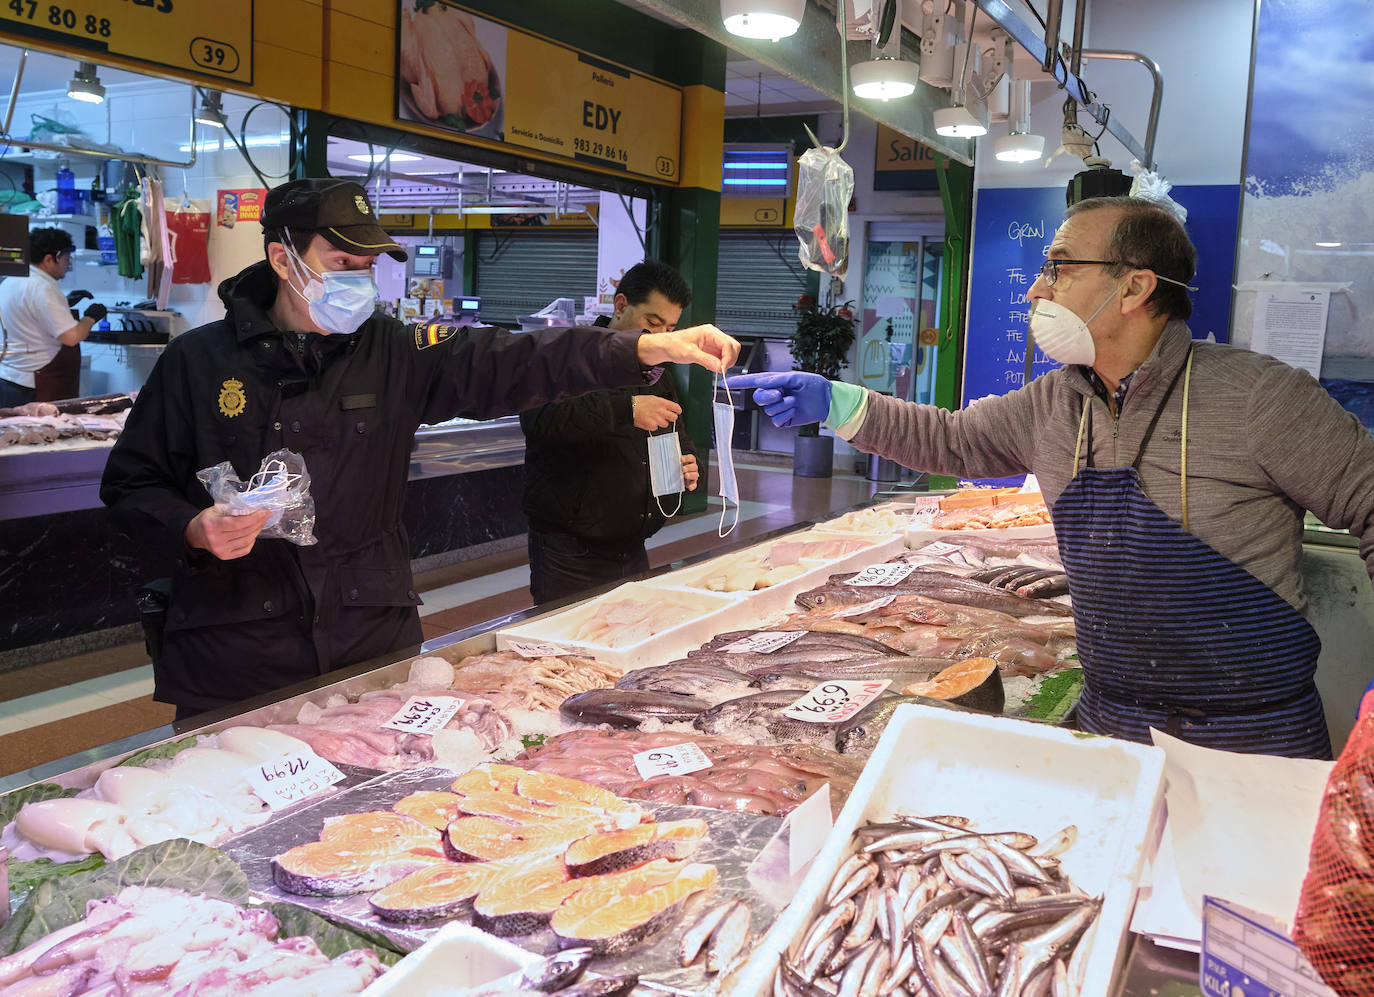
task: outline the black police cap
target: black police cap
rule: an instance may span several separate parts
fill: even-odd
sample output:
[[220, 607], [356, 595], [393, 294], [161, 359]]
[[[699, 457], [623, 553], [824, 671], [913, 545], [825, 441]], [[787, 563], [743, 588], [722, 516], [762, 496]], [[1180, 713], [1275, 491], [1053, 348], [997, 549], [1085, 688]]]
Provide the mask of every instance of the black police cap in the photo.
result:
[[408, 253], [381, 228], [372, 210], [363, 187], [352, 181], [329, 178], [306, 178], [281, 184], [268, 192], [260, 221], [264, 229], [285, 229], [317, 232], [338, 249], [357, 255], [378, 255], [384, 252], [401, 261], [408, 260]]

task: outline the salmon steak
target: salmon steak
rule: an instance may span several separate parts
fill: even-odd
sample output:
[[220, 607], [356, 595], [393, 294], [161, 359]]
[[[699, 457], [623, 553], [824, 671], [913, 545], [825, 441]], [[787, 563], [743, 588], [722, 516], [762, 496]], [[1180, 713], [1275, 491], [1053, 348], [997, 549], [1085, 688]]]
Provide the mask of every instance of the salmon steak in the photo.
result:
[[455, 793], [465, 795], [480, 792], [494, 792], [515, 793], [518, 780], [526, 771], [516, 766], [492, 763], [479, 766], [468, 771], [453, 782], [450, 788]]
[[593, 817], [602, 821], [605, 826], [613, 826], [612, 819], [599, 809], [585, 806], [566, 804], [548, 806], [531, 801], [515, 793], [496, 791], [480, 791], [457, 797], [455, 805], [457, 816], [481, 816], [512, 823], [529, 823], [548, 820], [579, 819]]
[[547, 926], [552, 915], [567, 898], [585, 886], [586, 880], [572, 880], [561, 860], [550, 857], [531, 866], [521, 863], [522, 869], [495, 879], [482, 889], [474, 904], [472, 924], [479, 929], [502, 937], [529, 934]]
[[526, 799], [551, 807], [566, 806], [580, 807], [602, 812], [615, 818], [618, 826], [631, 826], [649, 818], [636, 804], [622, 800], [609, 791], [581, 781], [543, 772], [523, 770], [516, 787], [518, 794]]
[[438, 831], [442, 831], [453, 820], [459, 816], [458, 804], [464, 798], [456, 794], [439, 791], [419, 791], [396, 802], [392, 808], [396, 813], [410, 817]]
[[638, 866], [657, 859], [682, 860], [694, 854], [707, 836], [707, 824], [699, 818], [669, 822], [641, 824], [630, 828], [595, 833], [579, 839], [569, 845], [564, 857], [568, 872], [575, 877], [603, 875]]
[[272, 859], [273, 877], [278, 886], [291, 893], [308, 896], [341, 896], [377, 889], [427, 866], [445, 862], [440, 836], [434, 829], [411, 817], [385, 811], [376, 811], [327, 818], [318, 840], [295, 847]]
[[697, 863], [683, 865], [657, 860], [643, 866], [620, 873], [597, 878], [565, 900], [551, 918], [551, 926], [563, 947], [588, 946], [599, 954], [620, 954], [634, 947], [670, 922], [680, 911], [688, 897], [713, 885], [717, 876], [715, 866]]
[[468, 913], [477, 894], [511, 869], [498, 863], [444, 863], [420, 869], [375, 892], [368, 901], [372, 911], [384, 920], [403, 923], [416, 923], [451, 918]]
[[450, 823], [443, 834], [442, 846], [446, 857], [458, 862], [486, 862], [520, 858], [533, 861], [543, 857], [560, 857], [571, 843], [602, 827], [605, 817], [589, 816], [584, 818], [523, 824], [511, 824], [488, 817], [464, 817]]

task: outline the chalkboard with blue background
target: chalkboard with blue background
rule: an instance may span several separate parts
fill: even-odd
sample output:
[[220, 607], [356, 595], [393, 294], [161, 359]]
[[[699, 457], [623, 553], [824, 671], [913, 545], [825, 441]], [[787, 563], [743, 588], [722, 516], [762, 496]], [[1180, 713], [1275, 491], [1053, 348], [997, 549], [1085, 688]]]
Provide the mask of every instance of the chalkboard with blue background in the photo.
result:
[[[976, 195], [962, 399], [964, 404], [987, 395], [1008, 393], [1023, 385], [1029, 306], [1024, 297], [1034, 281], [1065, 210], [1065, 188], [983, 188]], [[1188, 211], [1187, 230], [1198, 251], [1198, 272], [1192, 284], [1200, 289], [1192, 293], [1193, 315], [1188, 323], [1195, 338], [1229, 342], [1229, 323], [1240, 196], [1240, 185], [1175, 186], [1170, 195]], [[1036, 349], [1032, 376], [1038, 376], [1060, 365]]]

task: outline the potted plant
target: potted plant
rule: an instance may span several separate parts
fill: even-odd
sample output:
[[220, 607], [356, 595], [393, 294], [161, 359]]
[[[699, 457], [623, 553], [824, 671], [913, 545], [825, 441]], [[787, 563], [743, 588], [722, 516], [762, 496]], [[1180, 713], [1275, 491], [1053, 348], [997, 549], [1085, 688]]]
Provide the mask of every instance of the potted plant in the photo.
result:
[[[795, 307], [800, 312], [795, 334], [789, 348], [794, 361], [794, 369], [818, 374], [831, 380], [838, 379], [842, 369], [848, 366], [846, 358], [855, 338], [855, 327], [851, 300], [838, 305], [819, 306], [811, 294], [802, 294]], [[794, 444], [794, 474], [807, 477], [828, 477], [832, 475], [834, 442], [833, 436], [821, 436], [819, 423], [813, 423], [800, 428]]]

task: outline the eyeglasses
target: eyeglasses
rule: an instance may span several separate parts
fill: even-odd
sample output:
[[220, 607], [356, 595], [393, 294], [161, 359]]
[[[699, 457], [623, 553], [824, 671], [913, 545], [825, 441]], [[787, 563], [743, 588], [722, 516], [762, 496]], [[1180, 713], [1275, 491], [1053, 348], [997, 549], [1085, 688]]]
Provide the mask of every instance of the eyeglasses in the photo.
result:
[[1046, 285], [1052, 287], [1057, 283], [1059, 266], [1067, 265], [1086, 265], [1123, 266], [1135, 269], [1149, 269], [1127, 261], [1086, 260], [1050, 258], [1046, 260], [1042, 265], [1039, 272]]

